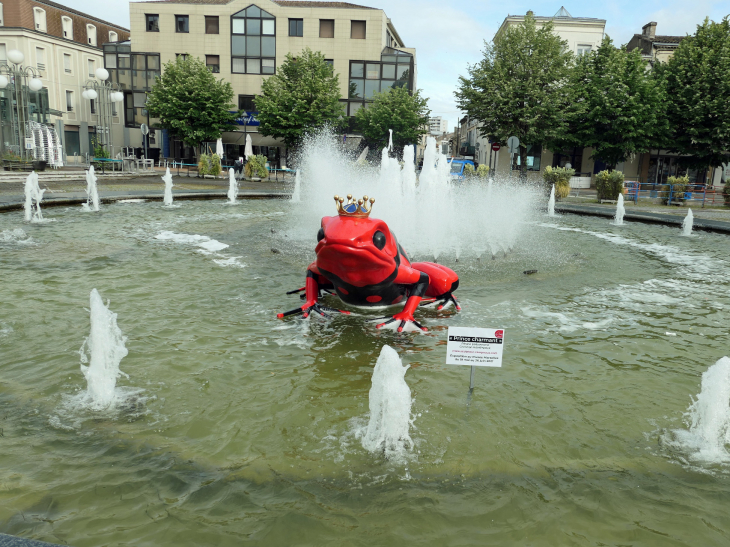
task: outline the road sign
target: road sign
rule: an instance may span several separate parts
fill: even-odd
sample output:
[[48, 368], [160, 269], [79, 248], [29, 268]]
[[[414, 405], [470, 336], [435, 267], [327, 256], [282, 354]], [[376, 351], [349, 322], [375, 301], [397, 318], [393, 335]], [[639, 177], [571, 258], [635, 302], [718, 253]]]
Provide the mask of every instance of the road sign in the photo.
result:
[[491, 147], [492, 150], [495, 151], [495, 152], [500, 150], [501, 146], [501, 145], [497, 143], [493, 143]]
[[149, 133], [149, 128], [146, 124], [142, 123], [140, 127], [142, 135], [148, 135]]
[[510, 155], [511, 154], [515, 154], [519, 152], [519, 140], [516, 136], [512, 136], [508, 139], [507, 143]]

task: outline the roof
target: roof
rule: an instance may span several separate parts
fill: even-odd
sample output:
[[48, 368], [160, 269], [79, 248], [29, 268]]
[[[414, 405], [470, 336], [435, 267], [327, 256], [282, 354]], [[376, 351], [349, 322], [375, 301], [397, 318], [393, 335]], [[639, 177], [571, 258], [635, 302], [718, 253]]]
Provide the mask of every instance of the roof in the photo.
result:
[[[275, 3], [283, 7], [316, 8], [334, 8], [357, 9], [380, 9], [371, 7], [354, 4], [346, 2], [329, 1], [289, 0], [271, 0]], [[148, 0], [143, 3], [160, 3], [183, 4], [216, 5], [226, 5], [234, 0]]]
[[57, 9], [78, 15], [80, 16], [126, 32], [130, 32], [129, 29], [113, 23], [111, 23], [96, 17], [55, 2], [48, 0], [34, 0], [41, 4], [44, 4]]

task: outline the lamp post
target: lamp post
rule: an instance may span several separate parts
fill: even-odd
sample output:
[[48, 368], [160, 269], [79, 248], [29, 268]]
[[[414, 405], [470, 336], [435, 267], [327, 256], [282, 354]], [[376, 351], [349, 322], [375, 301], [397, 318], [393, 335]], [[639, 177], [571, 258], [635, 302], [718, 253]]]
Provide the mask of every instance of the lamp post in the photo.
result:
[[25, 56], [21, 51], [13, 49], [7, 52], [7, 62], [0, 65], [0, 90], [8, 90], [7, 97], [10, 122], [11, 141], [7, 141], [3, 138], [2, 148], [6, 147], [4, 142], [11, 142], [9, 148], [25, 159], [32, 158], [32, 146], [26, 146], [29, 133], [31, 135], [29, 126], [30, 118], [30, 91], [36, 92], [41, 90], [43, 85], [36, 70], [32, 67], [22, 65]]
[[112, 103], [119, 103], [123, 101], [124, 97], [120, 87], [116, 84], [108, 82], [109, 74], [105, 68], [100, 67], [96, 69], [95, 73], [96, 79], [90, 79], [85, 82], [82, 97], [89, 100], [98, 100], [96, 111], [98, 122], [96, 128], [97, 144], [105, 147], [111, 156], [112, 138], [112, 124], [113, 110]]

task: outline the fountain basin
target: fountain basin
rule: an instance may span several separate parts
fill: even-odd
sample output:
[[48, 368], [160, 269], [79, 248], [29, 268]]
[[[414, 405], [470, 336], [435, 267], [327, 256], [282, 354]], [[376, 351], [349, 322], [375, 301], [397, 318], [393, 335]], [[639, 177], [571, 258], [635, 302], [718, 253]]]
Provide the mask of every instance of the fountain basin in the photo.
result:
[[[80, 215], [77, 207], [52, 209], [53, 227], [26, 224], [16, 215], [0, 215], [0, 272], [0, 377], [2, 381], [4, 488], [0, 494], [0, 532], [80, 546], [104, 543], [153, 544], [297, 544], [306, 536], [312, 543], [399, 544], [405, 534], [424, 542], [447, 542], [458, 534], [466, 544], [509, 543], [518, 535], [551, 545], [578, 533], [590, 542], [666, 545], [666, 534], [686, 544], [718, 544], [729, 530], [725, 500], [730, 482], [725, 463], [693, 460], [691, 452], [663, 442], [666, 431], [685, 427], [683, 415], [707, 368], [727, 353], [730, 295], [725, 236], [708, 233], [683, 239], [677, 229], [633, 223], [617, 229], [604, 219], [569, 215], [529, 225], [511, 253], [480, 262], [471, 250], [443, 249], [438, 259], [458, 272], [463, 313], [416, 312], [430, 334], [416, 337], [377, 332], [363, 324], [373, 314], [283, 322], [274, 316], [299, 302], [284, 292], [300, 286], [306, 266], [312, 260], [317, 228], [289, 223], [297, 206], [282, 200], [257, 200], [226, 208], [222, 200], [189, 202], [172, 214], [155, 203], [109, 204], [102, 215]], [[88, 331], [88, 296], [92, 286], [111, 302], [128, 351], [118, 385], [142, 393], [101, 414], [74, 405], [73, 397], [86, 388], [77, 351]], [[368, 396], [374, 364], [384, 344], [393, 346], [409, 369], [405, 379], [412, 394], [412, 450], [402, 463], [366, 451], [355, 433], [368, 423]], [[448, 326], [505, 327], [508, 335], [503, 369], [477, 370], [476, 388], [467, 408], [468, 367], [445, 366], [444, 342]], [[200, 248], [194, 238], [156, 239], [161, 232], [205, 237], [229, 246]], [[22, 245], [11, 236], [20, 226], [27, 234]]]

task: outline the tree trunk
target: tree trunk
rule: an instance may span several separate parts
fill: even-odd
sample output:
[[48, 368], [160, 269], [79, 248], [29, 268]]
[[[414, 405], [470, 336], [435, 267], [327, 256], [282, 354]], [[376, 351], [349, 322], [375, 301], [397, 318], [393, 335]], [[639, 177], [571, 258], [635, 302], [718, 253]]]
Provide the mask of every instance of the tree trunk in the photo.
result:
[[527, 146], [521, 144], [520, 147], [520, 181], [525, 183], [527, 179]]

